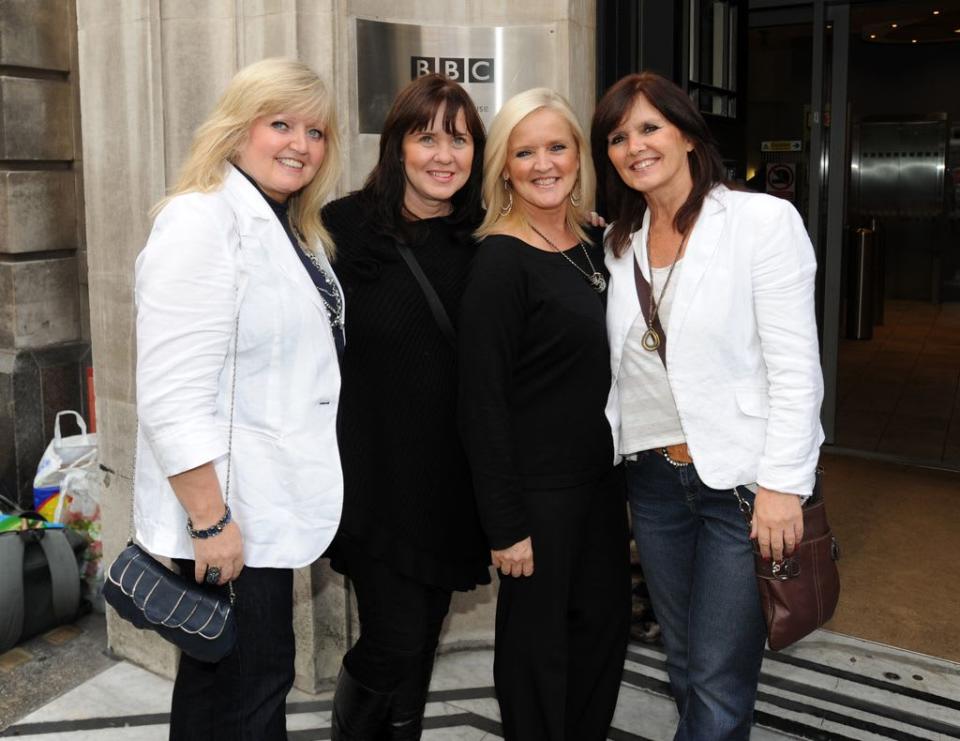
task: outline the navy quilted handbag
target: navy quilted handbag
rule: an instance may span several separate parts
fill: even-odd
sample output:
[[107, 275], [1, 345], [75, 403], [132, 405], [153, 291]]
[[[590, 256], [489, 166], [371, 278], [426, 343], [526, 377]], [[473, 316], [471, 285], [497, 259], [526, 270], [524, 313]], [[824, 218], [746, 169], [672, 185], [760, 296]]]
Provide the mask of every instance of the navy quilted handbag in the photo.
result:
[[135, 543], [130, 543], [113, 562], [108, 571], [103, 590], [104, 599], [116, 610], [120, 617], [141, 629], [152, 630], [193, 658], [207, 662], [217, 662], [232, 652], [237, 640], [237, 627], [232, 601], [219, 598], [199, 585], [170, 571]]

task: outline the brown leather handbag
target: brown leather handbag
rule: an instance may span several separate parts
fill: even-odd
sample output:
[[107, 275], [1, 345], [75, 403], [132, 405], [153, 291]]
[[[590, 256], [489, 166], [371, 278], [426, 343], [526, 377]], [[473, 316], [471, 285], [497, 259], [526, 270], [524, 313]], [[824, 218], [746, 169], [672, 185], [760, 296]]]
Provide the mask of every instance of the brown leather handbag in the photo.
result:
[[[793, 644], [812, 632], [831, 618], [838, 603], [840, 588], [838, 567], [839, 547], [828, 523], [821, 488], [821, 477], [818, 471], [813, 493], [803, 507], [804, 532], [803, 539], [792, 555], [780, 561], [766, 561], [760, 556], [758, 544], [754, 542], [755, 569], [763, 613], [767, 627], [769, 647], [773, 650], [780, 650]], [[752, 518], [752, 507], [737, 493], [741, 509], [749, 524]]]

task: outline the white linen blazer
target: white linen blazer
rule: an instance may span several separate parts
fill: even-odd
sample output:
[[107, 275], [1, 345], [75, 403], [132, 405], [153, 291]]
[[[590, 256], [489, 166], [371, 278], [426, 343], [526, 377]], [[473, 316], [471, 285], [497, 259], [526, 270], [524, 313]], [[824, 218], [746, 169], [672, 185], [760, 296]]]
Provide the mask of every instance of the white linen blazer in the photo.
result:
[[[687, 443], [702, 481], [712, 488], [723, 489], [754, 482], [776, 491], [807, 495], [812, 492], [820, 445], [824, 438], [819, 419], [823, 391], [814, 303], [815, 255], [799, 214], [787, 201], [763, 194], [732, 191], [719, 185], [708, 194], [691, 233], [676, 284], [666, 347], [667, 373]], [[608, 247], [605, 260], [611, 276], [607, 310], [613, 384], [606, 411], [619, 448], [620, 408], [617, 384], [625, 341], [641, 309], [636, 291], [633, 262], [641, 251], [649, 225], [649, 209], [640, 230], [633, 234], [631, 247], [618, 259]]]
[[224, 487], [230, 429], [234, 336], [238, 337], [229, 504], [244, 539], [244, 564], [255, 567], [296, 568], [313, 562], [330, 544], [340, 520], [343, 486], [336, 434], [340, 373], [334, 341], [322, 299], [269, 205], [240, 171], [230, 167], [222, 188], [216, 192], [183, 194], [172, 199], [157, 216], [147, 244], [136, 261], [138, 446], [135, 476], [135, 521], [137, 538], [152, 554], [193, 559], [192, 543], [185, 528], [186, 514], [168, 483], [168, 477], [213, 460]]

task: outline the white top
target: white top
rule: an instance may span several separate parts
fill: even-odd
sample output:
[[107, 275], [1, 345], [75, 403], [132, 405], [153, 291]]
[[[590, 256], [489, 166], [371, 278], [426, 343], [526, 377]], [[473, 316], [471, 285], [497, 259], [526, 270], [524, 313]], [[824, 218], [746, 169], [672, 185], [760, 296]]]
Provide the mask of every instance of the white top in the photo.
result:
[[[684, 435], [666, 371], [658, 351], [645, 349], [641, 343], [647, 325], [642, 311], [636, 318], [626, 338], [619, 375], [616, 380], [620, 391], [621, 426], [620, 431], [620, 451], [622, 455], [684, 442]], [[675, 287], [678, 282], [683, 260], [678, 260], [665, 293], [661, 296], [664, 284], [670, 272], [670, 267], [653, 268], [652, 277], [648, 274], [647, 245], [636, 243], [635, 257], [642, 272], [650, 284], [653, 297], [659, 302], [658, 318], [669, 339], [669, 322]]]
[[[803, 495], [811, 493], [823, 434], [819, 419], [823, 390], [814, 302], [816, 260], [806, 229], [796, 209], [784, 199], [717, 186], [707, 195], [688, 239], [682, 273], [674, 278], [667, 357], [667, 373], [687, 444], [701, 480], [713, 489], [725, 489], [754, 480], [768, 489]], [[605, 261], [610, 273], [607, 304], [607, 322], [613, 380], [619, 378], [626, 342], [640, 312], [633, 275], [634, 252], [627, 250], [618, 258], [608, 250]], [[613, 382], [606, 411], [615, 435], [621, 430], [619, 386]], [[633, 244], [645, 241], [650, 211], [633, 237]]]
[[[336, 435], [340, 374], [334, 341], [321, 297], [268, 204], [245, 177], [232, 166], [220, 191], [188, 194], [174, 197], [157, 216], [148, 242], [136, 261], [138, 450], [135, 479], [135, 522], [137, 538], [152, 554], [193, 559], [193, 545], [185, 528], [186, 514], [170, 487], [168, 477], [214, 461], [223, 487], [230, 426], [234, 328], [239, 313], [239, 337], [232, 439], [231, 509], [244, 539], [244, 564], [255, 567], [295, 568], [311, 563], [329, 546], [340, 521], [343, 487]], [[316, 254], [332, 276], [321, 248]]]

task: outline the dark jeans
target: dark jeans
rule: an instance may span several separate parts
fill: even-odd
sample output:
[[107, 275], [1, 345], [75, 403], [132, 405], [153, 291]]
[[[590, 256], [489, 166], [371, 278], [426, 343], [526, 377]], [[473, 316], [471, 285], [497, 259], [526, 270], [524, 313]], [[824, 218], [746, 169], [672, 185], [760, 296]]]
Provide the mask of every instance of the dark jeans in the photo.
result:
[[[627, 484], [633, 520], [634, 535], [654, 608], [662, 630], [671, 687], [680, 715], [675, 741], [714, 741], [749, 738], [765, 638], [765, 629], [755, 577], [750, 534], [732, 490], [715, 490], [702, 483], [693, 465], [675, 468], [659, 454], [647, 451], [637, 462], [627, 462]], [[752, 503], [755, 495], [740, 486], [741, 495]]]
[[418, 687], [429, 678], [443, 622], [449, 609], [452, 592], [413, 580], [402, 575], [385, 562], [365, 556], [354, 549], [345, 564], [356, 595], [361, 633], [356, 643], [345, 655], [343, 664], [354, 679], [368, 688], [381, 693], [392, 693], [409, 681]]
[[616, 469], [604, 480], [583, 486], [549, 490], [524, 490], [523, 501], [533, 543], [534, 574], [529, 577], [501, 576], [497, 603], [494, 677], [506, 741], [604, 741], [617, 703], [624, 663], [630, 620], [629, 538], [622, 470]]
[[[287, 740], [285, 701], [294, 679], [294, 661], [295, 649], [292, 619], [293, 570], [245, 567], [234, 584], [237, 600], [235, 608], [239, 633], [237, 647], [231, 655], [215, 664], [201, 662], [182, 654], [173, 693], [170, 723], [170, 740], [175, 741], [282, 741]], [[194, 574], [194, 561], [176, 560], [182, 574]], [[211, 587], [225, 596], [227, 587]]]

